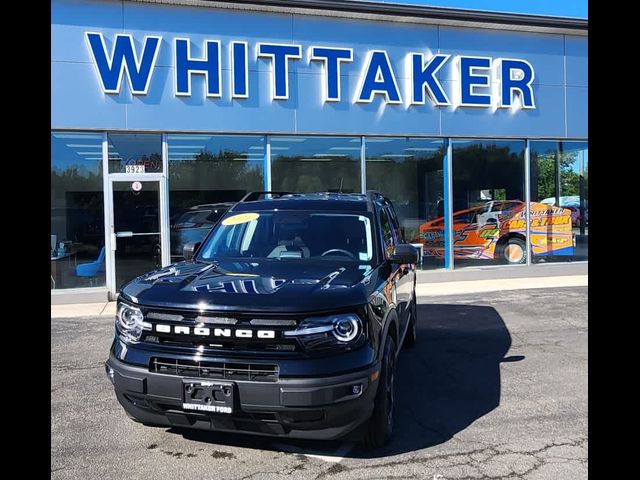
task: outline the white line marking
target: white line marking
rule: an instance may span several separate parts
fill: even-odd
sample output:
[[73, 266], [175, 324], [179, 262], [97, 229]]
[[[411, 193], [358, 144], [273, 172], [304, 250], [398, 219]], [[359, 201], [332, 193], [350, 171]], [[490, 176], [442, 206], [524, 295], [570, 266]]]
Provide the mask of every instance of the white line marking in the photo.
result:
[[307, 457], [318, 459], [326, 462], [333, 463], [338, 463], [342, 461], [347, 453], [353, 449], [356, 443], [344, 443], [335, 450], [335, 451], [328, 455], [311, 454], [303, 453]]
[[353, 442], [349, 442], [345, 443], [342, 443], [333, 451], [327, 454], [311, 453], [307, 453], [300, 447], [293, 445], [287, 445], [280, 443], [273, 443], [272, 446], [277, 449], [288, 453], [301, 454], [307, 457], [318, 459], [330, 463], [338, 463], [342, 461], [347, 453], [353, 449], [357, 445]]

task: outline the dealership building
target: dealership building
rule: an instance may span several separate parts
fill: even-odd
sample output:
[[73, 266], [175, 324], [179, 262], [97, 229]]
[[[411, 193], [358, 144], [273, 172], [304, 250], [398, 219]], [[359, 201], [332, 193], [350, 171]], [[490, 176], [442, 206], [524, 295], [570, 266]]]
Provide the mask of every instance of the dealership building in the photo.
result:
[[298, 0], [284, 1], [126, 0], [51, 0], [51, 303], [113, 299], [121, 284], [147, 271], [178, 261], [184, 242], [203, 236], [227, 206], [253, 191], [320, 192], [351, 192], [380, 191], [394, 203], [405, 238], [422, 248], [421, 269], [454, 269], [503, 264], [523, 265], [588, 260], [588, 45], [587, 20], [359, 1]]

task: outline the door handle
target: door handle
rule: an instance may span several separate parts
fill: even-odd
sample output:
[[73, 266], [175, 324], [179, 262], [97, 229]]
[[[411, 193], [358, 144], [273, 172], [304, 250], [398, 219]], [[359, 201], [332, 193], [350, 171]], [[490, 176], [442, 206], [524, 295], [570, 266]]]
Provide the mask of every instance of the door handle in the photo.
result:
[[131, 231], [124, 231], [120, 232], [117, 232], [115, 233], [116, 237], [120, 238], [133, 237], [133, 232]]

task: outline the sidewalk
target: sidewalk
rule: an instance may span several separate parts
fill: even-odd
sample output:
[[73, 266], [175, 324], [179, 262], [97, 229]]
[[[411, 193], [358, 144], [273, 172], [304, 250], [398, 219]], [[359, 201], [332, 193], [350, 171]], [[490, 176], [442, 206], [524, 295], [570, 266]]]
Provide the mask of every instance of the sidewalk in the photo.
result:
[[116, 310], [116, 302], [101, 302], [99, 303], [62, 304], [55, 305], [51, 305], [51, 318], [64, 318], [90, 316], [105, 316], [114, 317]]
[[453, 270], [423, 270], [418, 272], [418, 283], [434, 283], [497, 279], [508, 279], [531, 278], [558, 276], [564, 276], [587, 275], [588, 271], [588, 262], [576, 262], [574, 263], [551, 263], [539, 264], [528, 266], [524, 265], [520, 266], [467, 266]]
[[[498, 291], [565, 287], [588, 286], [587, 263], [576, 263], [574, 264], [555, 264], [515, 267], [473, 267], [452, 271], [435, 270], [431, 271], [419, 271], [417, 280], [416, 293], [419, 298]], [[51, 318], [63, 318], [89, 316], [98, 316], [113, 317], [115, 313], [116, 302], [101, 302], [94, 303], [51, 305]]]

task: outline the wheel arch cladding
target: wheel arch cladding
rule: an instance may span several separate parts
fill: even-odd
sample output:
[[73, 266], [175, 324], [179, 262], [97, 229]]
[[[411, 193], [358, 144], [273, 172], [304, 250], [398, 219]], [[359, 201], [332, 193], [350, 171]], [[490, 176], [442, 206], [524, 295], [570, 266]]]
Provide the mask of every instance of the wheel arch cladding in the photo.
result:
[[385, 325], [384, 329], [382, 333], [382, 341], [380, 344], [380, 348], [378, 351], [378, 359], [381, 359], [383, 355], [389, 337], [393, 337], [397, 349], [398, 344], [399, 334], [399, 324], [396, 310], [393, 307], [389, 312], [385, 320]]

